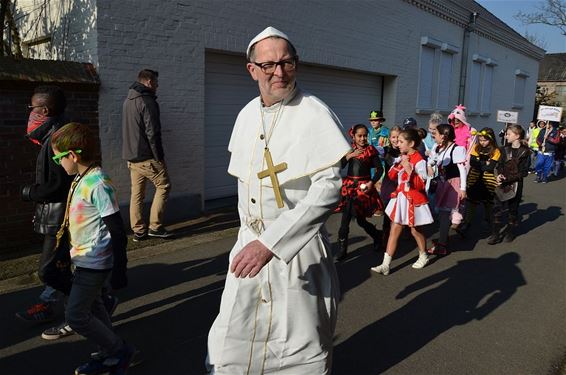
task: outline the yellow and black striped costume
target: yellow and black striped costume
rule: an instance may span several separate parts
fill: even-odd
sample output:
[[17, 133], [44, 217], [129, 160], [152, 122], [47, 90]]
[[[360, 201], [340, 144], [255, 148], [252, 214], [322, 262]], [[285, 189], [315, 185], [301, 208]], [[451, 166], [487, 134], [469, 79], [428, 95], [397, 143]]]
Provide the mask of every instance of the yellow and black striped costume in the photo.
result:
[[492, 203], [494, 196], [494, 192], [496, 185], [496, 177], [494, 174], [494, 170], [501, 156], [501, 152], [497, 148], [490, 157], [490, 151], [483, 148], [477, 143], [470, 154], [470, 170], [467, 177], [467, 199], [473, 203]]

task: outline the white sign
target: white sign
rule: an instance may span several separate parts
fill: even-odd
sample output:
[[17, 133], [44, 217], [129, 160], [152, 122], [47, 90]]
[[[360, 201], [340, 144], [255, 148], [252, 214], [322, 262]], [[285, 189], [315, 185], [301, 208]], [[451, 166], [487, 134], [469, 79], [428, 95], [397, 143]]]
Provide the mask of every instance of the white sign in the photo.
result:
[[518, 121], [518, 112], [517, 112], [498, 110], [497, 113], [497, 122], [510, 123], [516, 124]]
[[560, 122], [561, 120], [562, 112], [563, 108], [561, 107], [546, 106], [541, 105], [539, 108], [537, 118], [538, 120], [553, 121]]

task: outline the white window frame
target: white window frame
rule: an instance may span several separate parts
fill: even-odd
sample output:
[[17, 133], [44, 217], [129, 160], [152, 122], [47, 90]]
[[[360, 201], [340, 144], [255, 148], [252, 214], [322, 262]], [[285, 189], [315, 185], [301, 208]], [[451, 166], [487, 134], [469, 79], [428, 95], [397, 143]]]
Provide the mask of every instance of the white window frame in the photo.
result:
[[[493, 96], [493, 82], [495, 75], [495, 67], [499, 64], [494, 59], [488, 58], [485, 64], [484, 69], [485, 69], [483, 82], [482, 83], [482, 91], [480, 107], [480, 116], [489, 116], [492, 111], [491, 107]], [[488, 81], [488, 76], [490, 78]]]
[[[470, 69], [467, 87], [466, 100], [466, 105], [469, 115], [478, 115], [486, 117], [492, 114], [491, 106], [493, 95], [493, 79], [495, 76], [495, 68], [498, 64], [496, 60], [475, 53], [472, 57], [472, 62]], [[479, 67], [479, 77], [472, 76], [472, 72]], [[473, 98], [474, 101], [470, 103], [470, 98]], [[491, 77], [489, 81], [487, 77]]]
[[[529, 73], [520, 69], [515, 69], [515, 78], [513, 94], [513, 100], [512, 109], [522, 109], [524, 106], [525, 94], [526, 90], [527, 80], [530, 76]], [[518, 93], [518, 90], [523, 91]]]
[[[454, 62], [454, 56], [460, 52], [459, 48], [452, 45], [424, 35], [421, 39], [421, 48], [417, 94], [416, 113], [421, 114], [427, 114], [436, 111], [449, 111], [454, 100], [451, 86]], [[431, 49], [434, 53], [432, 60], [425, 61], [425, 53], [428, 56]], [[444, 73], [448, 72], [449, 78], [441, 74], [444, 67]], [[432, 62], [432, 71], [428, 69], [430, 65]], [[422, 71], [426, 67], [427, 72]], [[429, 74], [425, 77], [423, 74]]]

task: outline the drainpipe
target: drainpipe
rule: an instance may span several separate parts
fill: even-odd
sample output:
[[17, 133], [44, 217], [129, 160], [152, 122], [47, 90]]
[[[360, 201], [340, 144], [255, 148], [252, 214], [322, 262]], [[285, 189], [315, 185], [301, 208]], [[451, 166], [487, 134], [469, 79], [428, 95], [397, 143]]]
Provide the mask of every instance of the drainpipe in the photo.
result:
[[476, 20], [479, 15], [476, 11], [470, 14], [470, 18], [468, 23], [464, 29], [464, 34], [462, 48], [462, 55], [460, 77], [460, 81], [458, 97], [458, 104], [464, 104], [467, 74], [467, 67], [469, 47], [470, 33], [475, 29], [476, 25]]

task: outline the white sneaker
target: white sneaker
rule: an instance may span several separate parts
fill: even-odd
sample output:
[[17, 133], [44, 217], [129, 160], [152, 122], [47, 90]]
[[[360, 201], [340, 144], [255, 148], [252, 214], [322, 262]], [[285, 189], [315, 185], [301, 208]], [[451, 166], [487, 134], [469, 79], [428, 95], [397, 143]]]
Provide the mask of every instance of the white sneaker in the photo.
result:
[[420, 255], [416, 262], [412, 265], [412, 268], [417, 269], [421, 269], [429, 262], [429, 258], [428, 255], [424, 254], [422, 255]]
[[382, 264], [375, 267], [372, 267], [371, 270], [377, 273], [379, 273], [385, 275], [385, 276], [389, 274], [389, 270], [390, 270], [389, 266]]

